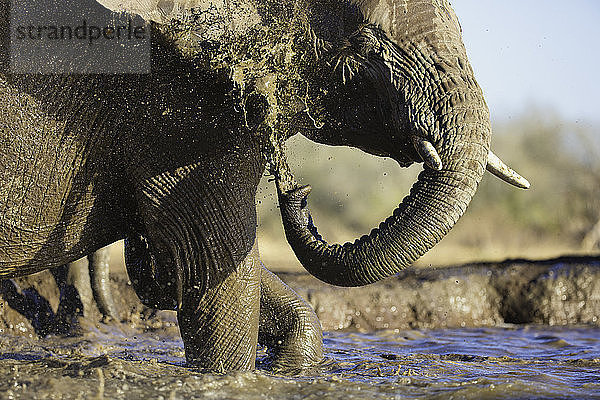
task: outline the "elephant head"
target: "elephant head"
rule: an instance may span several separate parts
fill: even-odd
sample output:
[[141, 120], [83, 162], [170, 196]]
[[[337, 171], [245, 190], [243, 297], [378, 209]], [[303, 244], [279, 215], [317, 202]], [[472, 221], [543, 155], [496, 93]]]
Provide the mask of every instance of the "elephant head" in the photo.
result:
[[324, 144], [353, 146], [375, 155], [394, 158], [401, 166], [423, 161], [424, 168], [410, 192], [389, 217], [367, 235], [343, 245], [327, 243], [318, 233], [306, 208], [306, 200], [311, 188], [297, 185], [283, 158], [278, 159], [275, 171], [282, 217], [287, 239], [300, 262], [312, 275], [328, 283], [343, 286], [361, 286], [394, 275], [415, 261], [443, 238], [466, 210], [486, 169], [515, 186], [527, 188], [529, 183], [505, 165], [490, 150], [491, 128], [489, 114], [482, 91], [476, 82], [462, 42], [459, 21], [446, 0], [354, 0], [336, 3], [345, 10], [333, 13], [345, 19], [332, 23], [327, 10], [312, 16], [310, 29], [315, 43], [315, 76], [321, 75], [319, 103], [308, 104], [303, 113], [314, 125], [304, 124], [301, 132], [310, 139]]
[[[442, 239], [465, 211], [486, 169], [511, 184], [525, 189], [530, 183], [505, 165], [490, 150], [491, 128], [488, 109], [466, 54], [457, 17], [446, 0], [243, 0], [229, 4], [199, 0], [139, 0], [135, 1], [99, 0], [102, 4], [135, 12], [150, 20], [166, 24], [162, 31], [197, 65], [220, 67], [224, 65], [242, 93], [244, 113], [252, 108], [265, 111], [267, 124], [272, 132], [272, 171], [276, 179], [283, 223], [288, 241], [302, 264], [309, 272], [325, 282], [345, 286], [365, 285], [395, 274], [416, 260]], [[330, 245], [317, 232], [306, 206], [310, 186], [299, 186], [287, 167], [281, 141], [298, 131], [313, 141], [333, 145], [353, 146], [375, 155], [394, 158], [402, 167], [421, 161], [425, 167], [409, 194], [389, 217], [370, 233], [351, 243]], [[268, 106], [250, 107], [256, 98], [267, 99]]]

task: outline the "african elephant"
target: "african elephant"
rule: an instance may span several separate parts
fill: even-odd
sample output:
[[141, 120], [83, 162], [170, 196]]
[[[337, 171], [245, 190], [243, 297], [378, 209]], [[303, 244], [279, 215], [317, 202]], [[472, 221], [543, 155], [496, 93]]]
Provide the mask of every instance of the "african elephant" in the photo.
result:
[[108, 248], [103, 248], [85, 257], [50, 270], [59, 291], [58, 305], [55, 312], [49, 301], [39, 293], [36, 286], [23, 288], [16, 282], [9, 279], [0, 281], [0, 297], [5, 301], [7, 305], [27, 318], [35, 332], [42, 337], [51, 333], [58, 334], [74, 334], [81, 331], [81, 318], [86, 318], [92, 322], [100, 317], [104, 321], [112, 321], [119, 320], [119, 313], [113, 299], [109, 276], [109, 264], [110, 256]]
[[[99, 0], [116, 19], [135, 14], [151, 22], [151, 74], [13, 74], [9, 69], [5, 39], [0, 59], [0, 211], [0, 278], [16, 277], [65, 264], [125, 237], [127, 270], [139, 296], [149, 306], [176, 310], [188, 362], [212, 370], [253, 369], [257, 341], [271, 348], [275, 367], [302, 367], [316, 364], [322, 359], [321, 327], [311, 307], [263, 266], [257, 253], [255, 192], [266, 165], [275, 177], [287, 239], [304, 266], [316, 277], [337, 285], [363, 285], [396, 273], [439, 242], [465, 210], [486, 168], [517, 187], [529, 184], [490, 152], [491, 131], [487, 107], [465, 53], [457, 18], [446, 0], [383, 1], [369, 0], [242, 0], [234, 3], [198, 0]], [[305, 208], [309, 187], [297, 185], [286, 163], [283, 142], [298, 132], [319, 143], [357, 147], [369, 153], [393, 158], [402, 166], [424, 161], [425, 167], [409, 196], [379, 228], [352, 244], [329, 246], [317, 233]], [[2, 0], [1, 35], [7, 38], [7, 0]]]

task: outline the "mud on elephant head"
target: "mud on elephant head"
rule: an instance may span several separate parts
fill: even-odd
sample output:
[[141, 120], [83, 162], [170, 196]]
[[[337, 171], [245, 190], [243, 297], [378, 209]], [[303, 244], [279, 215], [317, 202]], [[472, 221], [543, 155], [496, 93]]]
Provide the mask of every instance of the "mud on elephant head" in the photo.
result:
[[[442, 239], [465, 211], [486, 169], [506, 182], [521, 188], [529, 188], [529, 182], [503, 163], [490, 149], [491, 128], [488, 109], [469, 62], [462, 41], [460, 24], [448, 1], [318, 0], [275, 2], [240, 2], [223, 22], [230, 23], [228, 49], [215, 58], [222, 59], [225, 54], [234, 79], [240, 87], [249, 115], [261, 107], [266, 118], [255, 123], [256, 130], [268, 131], [271, 141], [270, 153], [271, 171], [276, 178], [282, 217], [287, 239], [301, 263], [311, 274], [328, 283], [344, 286], [360, 286], [391, 276], [412, 263]], [[402, 167], [421, 161], [425, 167], [411, 191], [391, 216], [370, 233], [351, 243], [330, 245], [319, 235], [305, 206], [311, 187], [298, 185], [286, 163], [283, 142], [297, 131], [319, 143], [356, 147], [374, 155], [394, 158]], [[199, 42], [176, 35], [181, 47], [193, 52]], [[197, 36], [208, 38], [210, 29], [204, 25], [195, 27]], [[169, 3], [167, 13], [176, 12], [177, 6]]]
[[461, 28], [457, 18], [447, 1], [356, 1], [315, 2], [308, 14], [309, 26], [307, 30], [313, 41], [312, 64], [304, 76], [309, 83], [302, 110], [293, 122], [306, 137], [324, 144], [353, 146], [375, 155], [394, 158], [401, 166], [423, 161], [424, 169], [409, 194], [389, 217], [370, 233], [351, 243], [329, 245], [319, 234], [306, 207], [306, 200], [311, 188], [297, 185], [282, 156], [274, 162], [282, 217], [287, 238], [299, 260], [310, 273], [328, 283], [344, 286], [359, 286], [374, 282], [397, 273], [420, 257], [444, 237], [465, 211], [486, 169], [506, 182], [521, 188], [529, 188], [529, 182], [504, 164], [490, 149], [491, 128], [488, 109], [467, 57], [461, 37]]

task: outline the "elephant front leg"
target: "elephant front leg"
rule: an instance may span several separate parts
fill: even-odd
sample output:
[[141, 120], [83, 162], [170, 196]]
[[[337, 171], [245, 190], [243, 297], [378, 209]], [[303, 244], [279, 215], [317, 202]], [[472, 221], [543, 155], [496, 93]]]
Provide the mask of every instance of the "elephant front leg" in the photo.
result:
[[190, 295], [196, 289], [185, 286], [181, 309], [178, 312], [179, 327], [184, 342], [186, 358], [189, 363], [204, 369], [222, 372], [233, 370], [252, 370], [255, 366], [258, 333], [260, 285], [260, 266], [256, 250], [254, 248], [240, 266], [215, 287], [209, 287], [202, 296]]
[[290, 371], [300, 370], [318, 365], [322, 360], [323, 356], [322, 343], [322, 329], [319, 321], [313, 309], [293, 290], [283, 282], [274, 274], [262, 266], [261, 271], [261, 292], [259, 342], [268, 347], [272, 357], [272, 367], [277, 370]]

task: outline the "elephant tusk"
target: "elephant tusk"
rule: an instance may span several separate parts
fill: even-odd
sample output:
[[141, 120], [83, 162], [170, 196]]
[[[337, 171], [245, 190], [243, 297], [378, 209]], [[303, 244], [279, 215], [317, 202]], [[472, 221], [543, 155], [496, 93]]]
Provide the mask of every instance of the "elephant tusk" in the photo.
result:
[[527, 189], [531, 186], [528, 180], [523, 177], [509, 167], [490, 150], [488, 154], [488, 160], [486, 169], [491, 173], [501, 179], [510, 184], [520, 188]]
[[439, 171], [443, 168], [442, 162], [440, 157], [432, 143], [422, 138], [417, 136], [412, 137], [413, 144], [417, 152], [425, 164], [432, 169]]

